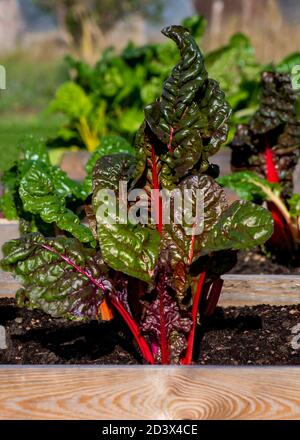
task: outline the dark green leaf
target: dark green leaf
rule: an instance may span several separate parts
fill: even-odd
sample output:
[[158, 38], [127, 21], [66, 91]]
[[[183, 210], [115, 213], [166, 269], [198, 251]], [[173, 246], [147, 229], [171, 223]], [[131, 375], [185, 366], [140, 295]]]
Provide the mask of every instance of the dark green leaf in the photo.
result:
[[282, 188], [280, 184], [275, 184], [271, 183], [266, 180], [259, 177], [256, 173], [249, 171], [243, 171], [223, 176], [217, 179], [217, 182], [221, 185], [230, 189], [236, 192], [241, 199], [250, 201], [259, 202], [269, 199], [269, 194], [264, 190], [271, 191], [278, 196], [282, 193]]
[[[14, 273], [18, 281], [22, 284], [23, 288], [18, 292], [17, 297], [18, 305], [30, 308], [39, 308], [54, 317], [84, 318], [99, 319], [99, 307], [105, 294], [113, 289], [107, 278], [107, 270], [99, 253], [94, 250], [85, 248], [82, 244], [75, 239], [60, 237], [53, 239], [44, 237], [40, 234], [29, 234], [19, 239], [8, 241], [3, 248], [4, 257], [0, 266], [5, 270]], [[98, 285], [92, 282], [91, 279], [95, 280]]]
[[[119, 199], [119, 180], [130, 181], [134, 168], [134, 159], [131, 155], [121, 154], [119, 155], [105, 156], [98, 161], [94, 170], [94, 185], [95, 189], [93, 199], [93, 206], [97, 221], [97, 229], [99, 241], [103, 257], [107, 264], [116, 270], [145, 281], [150, 281], [154, 269], [156, 264], [159, 250], [160, 236], [155, 230], [145, 227], [140, 224], [132, 224], [128, 221], [125, 225], [121, 223], [117, 207], [117, 202]], [[106, 203], [103, 191], [109, 195], [112, 191], [112, 195], [116, 197], [110, 198], [110, 202]], [[125, 202], [125, 209], [127, 215], [127, 199]], [[113, 209], [105, 209], [109, 207]]]
[[144, 136], [141, 132], [136, 141], [136, 147], [139, 151], [144, 148], [147, 154], [149, 141], [160, 159], [164, 173], [168, 174], [165, 168], [169, 168], [169, 174], [173, 174], [177, 180], [187, 174], [192, 168], [197, 167], [204, 171], [208, 166], [208, 157], [216, 152], [227, 137], [230, 110], [225, 100], [224, 94], [214, 80], [208, 79], [207, 73], [205, 69], [203, 57], [194, 39], [186, 29], [180, 26], [173, 26], [163, 29], [164, 34], [175, 41], [181, 53], [181, 60], [174, 68], [169, 78], [165, 81], [161, 99], [145, 107], [145, 115]]
[[120, 136], [112, 135], [102, 136], [99, 147], [97, 148], [91, 156], [86, 165], [86, 170], [87, 176], [85, 182], [85, 187], [88, 194], [92, 193], [93, 184], [92, 183], [92, 178], [94, 166], [95, 166], [97, 161], [103, 156], [122, 153], [134, 155], [135, 151], [128, 141]]
[[265, 209], [261, 207], [245, 201], [236, 201], [219, 217], [218, 221], [215, 225], [208, 233], [203, 235], [201, 256], [213, 252], [229, 249], [234, 250], [248, 249], [262, 244], [270, 238], [273, 232], [273, 222], [271, 213]]
[[[186, 219], [178, 224], [175, 223], [175, 218], [178, 222], [178, 216], [174, 217], [174, 197], [171, 198], [170, 204], [171, 222], [165, 225], [162, 236], [161, 249], [167, 249], [169, 253], [168, 257], [173, 271], [173, 284], [177, 293], [178, 299], [182, 302], [187, 286], [188, 266], [202, 253], [202, 246], [203, 236], [209, 232], [214, 226], [220, 216], [228, 207], [225, 194], [221, 187], [210, 177], [205, 175], [196, 175], [185, 178], [177, 188], [176, 191], [181, 193], [183, 199], [185, 193], [185, 200], [191, 205], [193, 220]], [[201, 192], [202, 196], [196, 205], [197, 191]], [[191, 190], [188, 196], [186, 190]], [[190, 208], [185, 207], [186, 210]]]

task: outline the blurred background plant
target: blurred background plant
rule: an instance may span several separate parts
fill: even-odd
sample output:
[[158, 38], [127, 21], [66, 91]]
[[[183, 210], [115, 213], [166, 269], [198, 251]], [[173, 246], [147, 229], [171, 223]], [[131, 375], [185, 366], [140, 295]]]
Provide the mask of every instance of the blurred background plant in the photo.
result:
[[164, 0], [94, 0], [35, 0], [35, 3], [43, 9], [54, 14], [57, 19], [58, 26], [65, 32], [70, 47], [75, 48], [78, 56], [87, 62], [92, 63], [96, 61], [99, 55], [99, 51], [104, 49], [105, 45], [105, 34], [120, 20], [132, 13], [138, 13], [146, 20], [156, 20], [161, 16]]
[[[246, 122], [257, 106], [260, 73], [267, 68], [290, 72], [292, 64], [300, 63], [300, 55], [290, 53], [297, 52], [300, 35], [299, 17], [300, 7], [298, 0], [232, 0], [144, 0], [140, 1], [92, 0], [0, 0], [0, 63], [7, 69], [7, 90], [0, 91], [0, 172], [9, 168], [18, 154], [20, 141], [28, 132], [37, 138], [43, 137], [53, 147], [87, 148], [90, 152], [97, 147], [102, 136], [108, 134], [119, 134], [130, 140], [143, 118], [143, 106], [157, 97], [162, 83], [166, 77], [177, 56], [175, 45], [162, 41], [159, 31], [164, 25], [181, 21], [186, 16], [198, 13], [205, 18], [194, 17], [184, 23], [191, 28], [205, 55], [207, 67], [211, 76], [219, 80], [233, 109], [233, 126], [240, 122]], [[57, 161], [59, 156], [52, 153], [51, 157]]]

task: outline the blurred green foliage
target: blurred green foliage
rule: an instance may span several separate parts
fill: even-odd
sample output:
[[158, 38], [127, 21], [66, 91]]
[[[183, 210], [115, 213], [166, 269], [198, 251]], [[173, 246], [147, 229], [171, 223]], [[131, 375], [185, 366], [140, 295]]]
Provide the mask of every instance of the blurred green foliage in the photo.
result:
[[[55, 138], [48, 145], [57, 147], [76, 146], [93, 151], [99, 143], [102, 136], [109, 133], [122, 135], [131, 142], [135, 133], [143, 120], [143, 108], [160, 96], [162, 82], [168, 77], [174, 64], [179, 59], [175, 43], [166, 40], [166, 42], [137, 46], [131, 42], [119, 55], [111, 48], [106, 49], [94, 67], [71, 57], [66, 58], [70, 71], [70, 81], [64, 84], [57, 90], [56, 97], [49, 107], [54, 111], [59, 111], [67, 116], [69, 122], [60, 128]], [[260, 89], [260, 74], [266, 70], [291, 71], [294, 64], [299, 62], [300, 53], [292, 54], [277, 65], [262, 65], [256, 60], [254, 49], [248, 37], [239, 33], [231, 38], [227, 45], [205, 55], [205, 62], [209, 75], [219, 81], [228, 101], [233, 108], [231, 138], [238, 123], [246, 123], [257, 107]], [[182, 24], [189, 29], [200, 45], [206, 28], [206, 21], [203, 17], [195, 16], [184, 20]]]
[[41, 110], [45, 108], [53, 97], [54, 92], [59, 85], [68, 78], [68, 70], [66, 65], [62, 61], [42, 59], [36, 59], [27, 53], [17, 53], [11, 56], [0, 59], [0, 64], [4, 66], [6, 70], [7, 84], [6, 90], [0, 90], [0, 112], [3, 113], [27, 111], [25, 112]]
[[7, 89], [0, 91], [0, 173], [9, 168], [18, 156], [19, 144], [25, 136], [31, 134], [37, 138], [42, 138], [46, 139], [54, 135], [63, 123], [64, 119], [61, 115], [55, 115], [44, 111], [53, 97], [55, 91], [61, 83], [67, 80], [68, 76], [68, 71], [65, 63], [53, 59], [47, 60], [44, 56], [37, 59], [26, 52], [0, 58], [0, 64], [4, 66], [6, 70], [7, 82]]
[[51, 115], [43, 114], [39, 115], [22, 113], [16, 114], [8, 113], [6, 114], [1, 114], [0, 121], [0, 174], [10, 168], [19, 155], [19, 147], [24, 137], [31, 135], [37, 139], [43, 139], [45, 140], [55, 135], [62, 124], [64, 118], [58, 115]]

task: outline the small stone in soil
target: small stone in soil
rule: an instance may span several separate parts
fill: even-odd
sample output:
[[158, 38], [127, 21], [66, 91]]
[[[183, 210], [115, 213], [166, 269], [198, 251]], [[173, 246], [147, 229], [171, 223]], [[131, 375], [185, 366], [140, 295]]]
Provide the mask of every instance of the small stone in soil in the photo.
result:
[[7, 349], [6, 338], [6, 331], [4, 326], [0, 326], [0, 349], [3, 350]]

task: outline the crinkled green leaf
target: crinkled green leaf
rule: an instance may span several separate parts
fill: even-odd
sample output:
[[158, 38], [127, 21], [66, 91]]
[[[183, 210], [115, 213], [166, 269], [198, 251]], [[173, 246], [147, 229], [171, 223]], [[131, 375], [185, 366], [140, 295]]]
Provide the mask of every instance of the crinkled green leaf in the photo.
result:
[[46, 148], [45, 143], [42, 139], [38, 139], [33, 136], [26, 136], [24, 140], [22, 141], [21, 146], [21, 153], [23, 161], [37, 161], [45, 163], [45, 164], [50, 165], [50, 160], [48, 152]]
[[125, 155], [119, 155], [105, 156], [98, 161], [94, 170], [94, 187], [93, 206], [97, 221], [97, 231], [102, 254], [106, 263], [114, 269], [145, 281], [150, 281], [154, 269], [156, 264], [159, 250], [160, 237], [156, 230], [145, 227], [140, 224], [132, 224], [128, 222], [125, 224], [121, 224], [117, 210], [107, 210], [106, 218], [99, 214], [100, 210], [103, 206], [103, 200], [98, 196], [102, 190], [111, 190], [116, 196], [116, 200], [118, 200], [119, 194], [119, 181], [122, 180], [129, 182], [134, 171], [134, 157]]
[[86, 170], [85, 189], [88, 194], [92, 193], [92, 189], [93, 185], [92, 180], [93, 170], [96, 163], [101, 157], [109, 155], [122, 153], [134, 155], [135, 151], [128, 141], [120, 136], [114, 135], [108, 135], [102, 137], [99, 147], [97, 148], [91, 156], [86, 165]]
[[93, 170], [93, 190], [96, 192], [101, 189], [106, 189], [113, 190], [117, 197], [119, 189], [119, 184], [121, 181], [130, 182], [135, 172], [135, 159], [132, 155], [125, 153], [120, 153], [118, 154], [106, 155], [100, 158], [96, 163]]
[[107, 223], [101, 223], [97, 222], [97, 228], [100, 245], [103, 257], [106, 263], [115, 270], [120, 271], [126, 274], [145, 281], [150, 281], [157, 261], [160, 241], [160, 237], [156, 230], [144, 227], [139, 224], [135, 225], [129, 224], [124, 225], [115, 223], [114, 222], [119, 220], [115, 216], [110, 216]]
[[[186, 193], [186, 200], [189, 199], [192, 207], [193, 219], [188, 223], [176, 224], [171, 216], [171, 223], [164, 226], [161, 245], [163, 249], [168, 249], [171, 265], [173, 269], [173, 281], [179, 299], [183, 300], [187, 286], [188, 266], [195, 263], [199, 257], [218, 251], [243, 249], [253, 247], [266, 241], [272, 233], [272, 218], [269, 212], [248, 202], [237, 202], [228, 208], [225, 194], [221, 187], [210, 177], [204, 175], [185, 178], [178, 188], [182, 192], [187, 189], [192, 189], [189, 198]], [[201, 201], [202, 210], [196, 211], [196, 190], [201, 190], [203, 197]], [[174, 208], [174, 202], [171, 198], [170, 210], [172, 215]]]
[[[5, 187], [5, 192], [4, 199], [0, 202], [7, 218], [19, 218], [24, 220], [23, 224], [30, 225], [32, 230], [38, 230], [43, 233], [48, 233], [52, 226], [56, 225], [63, 230], [69, 232], [82, 241], [94, 243], [91, 232], [88, 228], [80, 224], [80, 219], [72, 210], [83, 204], [88, 194], [85, 189], [83, 184], [72, 180], [60, 169], [51, 164], [47, 150], [43, 142], [29, 137], [22, 144], [20, 157], [14, 166], [4, 174], [2, 180]], [[51, 235], [55, 233], [52, 229]]]
[[163, 29], [162, 33], [175, 41], [181, 53], [181, 60], [175, 67], [170, 76], [164, 83], [161, 99], [145, 107], [145, 123], [136, 140], [136, 147], [138, 151], [144, 150], [147, 155], [149, 143], [154, 147], [161, 163], [162, 170], [167, 174], [165, 167], [169, 168], [169, 173], [175, 176], [177, 180], [186, 175], [188, 171], [197, 166], [203, 171], [209, 167], [208, 157], [216, 152], [227, 137], [228, 131], [228, 121], [230, 114], [230, 110], [225, 100], [224, 94], [219, 87], [217, 82], [208, 78], [202, 54], [190, 32], [181, 26], [171, 26]]
[[[182, 218], [175, 214], [174, 203], [174, 199], [177, 195], [176, 193], [171, 198], [170, 205], [171, 223], [164, 225], [161, 244], [161, 249], [167, 249], [169, 261], [173, 271], [173, 285], [177, 293], [177, 297], [181, 302], [184, 298], [185, 292], [187, 288], [189, 266], [200, 254], [202, 247], [203, 235], [208, 233], [215, 224], [222, 213], [226, 210], [228, 206], [225, 194], [221, 187], [210, 177], [205, 175], [194, 175], [184, 179], [176, 189], [177, 193], [179, 191], [184, 201], [190, 204], [183, 207], [186, 211], [192, 209], [192, 219]], [[199, 196], [198, 207], [196, 203], [197, 191], [199, 192]], [[186, 190], [190, 190], [189, 194]]]
[[[168, 248], [170, 253], [172, 265], [182, 262], [187, 265], [189, 264], [189, 255], [191, 246], [192, 238], [194, 234], [193, 227], [199, 227], [199, 231], [194, 244], [194, 257], [200, 251], [203, 234], [207, 234], [215, 224], [222, 213], [226, 210], [228, 206], [225, 194], [223, 190], [211, 177], [204, 175], [194, 175], [184, 179], [176, 189], [176, 193], [179, 189], [183, 199], [185, 196], [185, 202], [188, 202], [192, 208], [192, 223], [187, 223], [183, 217], [183, 223], [180, 218], [174, 217], [174, 197], [172, 197], [170, 202], [171, 224], [165, 224], [162, 237], [162, 248]], [[199, 217], [197, 219], [196, 202], [197, 190], [204, 197], [199, 199], [198, 209]], [[175, 224], [175, 220], [179, 220], [179, 224]], [[185, 190], [190, 190], [189, 195]]]
[[[54, 239], [46, 238], [38, 234], [29, 234], [19, 239], [9, 241], [3, 247], [4, 257], [1, 261], [1, 267], [5, 270], [14, 273], [18, 281], [24, 287], [17, 293], [17, 301], [20, 306], [25, 306], [29, 308], [38, 308], [55, 317], [82, 318], [99, 319], [99, 307], [105, 294], [113, 289], [107, 278], [107, 269], [99, 253], [94, 250], [86, 248], [74, 238], [58, 237]], [[92, 282], [90, 278], [96, 279], [97, 285]], [[82, 272], [81, 274], [74, 266], [75, 264]]]
[[14, 220], [24, 216], [24, 210], [18, 192], [21, 178], [27, 171], [34, 162], [41, 162], [47, 166], [50, 165], [49, 157], [44, 143], [39, 139], [37, 139], [32, 136], [26, 136], [21, 145], [19, 157], [10, 169], [6, 170], [1, 177], [1, 182], [4, 187], [4, 193], [2, 197], [0, 197], [0, 209], [8, 220]]
[[217, 222], [209, 232], [202, 237], [201, 254], [204, 255], [209, 253], [228, 249], [235, 250], [248, 249], [262, 244], [270, 238], [273, 232], [273, 223], [271, 213], [265, 209], [246, 201], [236, 201], [220, 216]]
[[250, 201], [259, 202], [269, 199], [267, 192], [263, 189], [270, 190], [277, 196], [281, 195], [282, 189], [280, 184], [271, 183], [264, 179], [260, 177], [255, 173], [250, 171], [242, 171], [220, 177], [216, 180], [219, 184], [232, 190], [236, 192], [241, 199]]
[[68, 232], [82, 242], [94, 244], [94, 239], [92, 233], [88, 228], [80, 223], [80, 219], [76, 214], [66, 207], [66, 197], [70, 197], [72, 201], [72, 195], [76, 197], [81, 196], [81, 187], [72, 181], [60, 170], [54, 167], [49, 169], [45, 164], [41, 163], [33, 162], [31, 166], [23, 176], [20, 182], [19, 194], [24, 206], [24, 210], [32, 214], [39, 215], [44, 222], [49, 223], [54, 223], [61, 229]]

